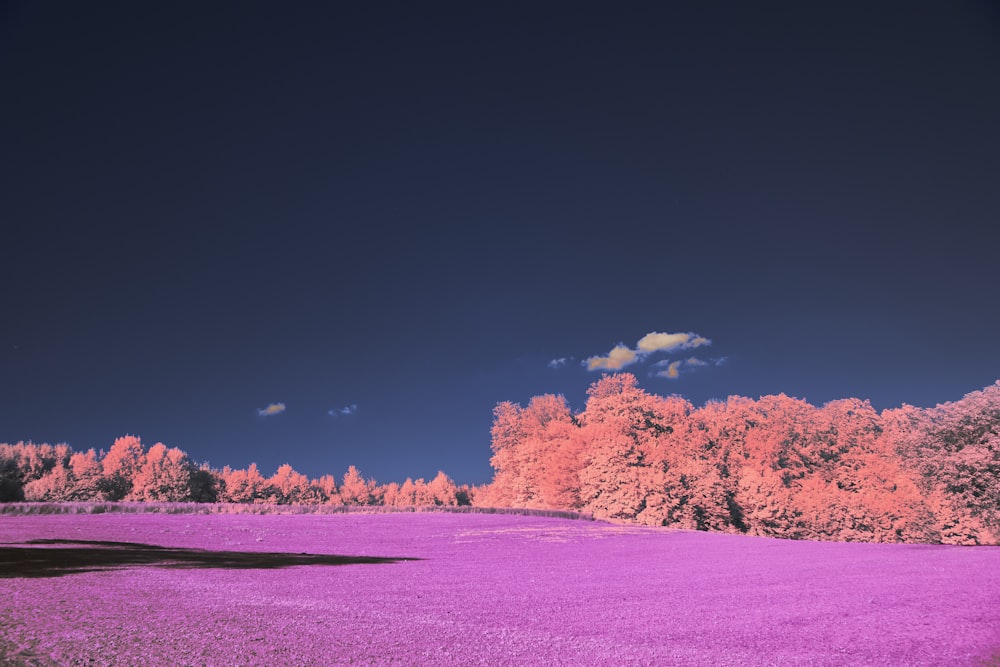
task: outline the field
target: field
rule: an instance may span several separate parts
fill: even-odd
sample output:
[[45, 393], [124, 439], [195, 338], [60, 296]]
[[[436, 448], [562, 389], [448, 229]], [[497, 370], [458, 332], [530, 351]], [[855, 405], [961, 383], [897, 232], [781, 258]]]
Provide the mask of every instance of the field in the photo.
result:
[[1000, 548], [795, 542], [740, 536], [660, 530], [554, 518], [490, 514], [409, 513], [320, 515], [182, 514], [0, 515], [0, 665], [785, 665], [994, 665], [1000, 652]]

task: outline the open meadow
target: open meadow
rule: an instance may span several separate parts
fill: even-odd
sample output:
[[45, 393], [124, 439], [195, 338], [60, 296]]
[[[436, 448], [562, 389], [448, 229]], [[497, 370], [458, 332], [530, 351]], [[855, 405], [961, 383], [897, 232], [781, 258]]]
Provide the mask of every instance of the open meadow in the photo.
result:
[[1000, 548], [792, 541], [639, 527], [558, 518], [493, 514], [416, 513], [301, 515], [108, 513], [0, 516], [0, 663], [18, 665], [766, 665], [990, 665], [1000, 653]]

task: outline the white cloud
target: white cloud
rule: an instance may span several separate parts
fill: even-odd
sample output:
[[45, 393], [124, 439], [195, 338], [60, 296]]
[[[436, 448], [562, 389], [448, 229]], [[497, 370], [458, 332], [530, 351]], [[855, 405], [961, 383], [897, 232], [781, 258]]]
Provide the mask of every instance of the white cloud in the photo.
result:
[[332, 409], [328, 411], [329, 415], [336, 418], [342, 416], [346, 416], [351, 415], [357, 412], [358, 408], [358, 404], [350, 404], [350, 405], [339, 408]]
[[[663, 360], [654, 364], [654, 367], [665, 368], [653, 374], [656, 376], [671, 379], [676, 379], [684, 372], [702, 367], [709, 366], [710, 362], [692, 356], [686, 359], [680, 360]], [[717, 366], [721, 364], [725, 358], [711, 360], [711, 364]]]
[[[667, 333], [654, 331], [647, 334], [638, 341], [635, 349], [631, 349], [623, 344], [616, 345], [606, 356], [596, 356], [586, 359], [584, 363], [589, 370], [618, 370], [634, 363], [643, 361], [646, 357], [655, 353], [693, 348], [711, 344], [711, 340], [692, 332]], [[549, 363], [550, 367], [556, 367], [558, 360], [554, 360]], [[670, 362], [664, 362], [659, 365], [668, 365]], [[676, 369], [674, 374], [668, 377], [676, 377]], [[696, 361], [693, 365], [699, 365]], [[665, 373], [670, 373], [669, 369]]]
[[648, 354], [653, 352], [668, 351], [676, 349], [687, 349], [711, 344], [711, 340], [692, 332], [680, 333], [650, 332], [637, 342], [637, 352]]
[[548, 362], [547, 366], [554, 369], [563, 366], [567, 363], [568, 359], [565, 357], [561, 357], [563, 358], [553, 359]]
[[268, 406], [257, 410], [258, 416], [270, 416], [280, 414], [286, 410], [286, 405], [281, 402], [268, 404]]
[[666, 369], [658, 372], [654, 375], [658, 377], [662, 377], [671, 379], [675, 379], [679, 377], [680, 373], [679, 369], [684, 362], [680, 360], [677, 360], [669, 363]]
[[584, 361], [589, 370], [617, 370], [636, 362], [638, 357], [637, 353], [623, 344], [619, 344], [610, 351], [607, 356], [602, 357], [598, 356], [591, 357]]
[[658, 351], [668, 351], [682, 346], [692, 338], [692, 334], [686, 333], [672, 333], [650, 332], [638, 341], [637, 345], [639, 353], [650, 353]]

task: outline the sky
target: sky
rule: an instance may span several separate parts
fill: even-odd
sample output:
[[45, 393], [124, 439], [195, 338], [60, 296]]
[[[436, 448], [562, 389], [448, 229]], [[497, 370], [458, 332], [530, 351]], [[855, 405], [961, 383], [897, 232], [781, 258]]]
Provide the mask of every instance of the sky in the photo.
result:
[[877, 409], [951, 401], [1000, 379], [1000, 225], [1000, 5], [984, 1], [541, 3], [3, 2], [0, 8], [0, 442], [67, 442], [76, 449], [104, 449], [125, 433], [181, 448], [195, 460], [241, 468], [255, 461], [266, 475], [285, 462], [312, 478], [356, 467], [383, 482], [447, 473], [460, 484], [489, 481], [490, 429], [495, 404], [555, 392], [581, 411], [588, 386], [605, 372], [628, 371], [651, 393], [682, 395], [692, 402], [783, 393], [818, 404], [844, 397], [868, 398]]

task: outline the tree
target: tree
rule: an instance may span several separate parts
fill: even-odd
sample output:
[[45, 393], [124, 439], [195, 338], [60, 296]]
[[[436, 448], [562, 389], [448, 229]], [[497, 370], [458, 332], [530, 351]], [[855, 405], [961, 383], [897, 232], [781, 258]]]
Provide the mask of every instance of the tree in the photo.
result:
[[[597, 517], [631, 521], [647, 509], [648, 501], [659, 502], [663, 495], [657, 479], [657, 471], [650, 468], [649, 456], [659, 435], [668, 431], [657, 422], [656, 399], [639, 388], [635, 376], [627, 373], [605, 375], [590, 387], [585, 411], [578, 417], [583, 429], [583, 448], [585, 464], [579, 474], [581, 506]], [[662, 520], [647, 513], [646, 520]]]
[[72, 501], [86, 501], [95, 500], [101, 497], [101, 482], [103, 474], [103, 467], [97, 456], [96, 451], [92, 448], [84, 452], [78, 452], [71, 455], [69, 463], [72, 481], [72, 486], [66, 499]]
[[239, 503], [261, 503], [266, 501], [269, 495], [267, 481], [261, 474], [255, 463], [251, 463], [246, 470], [232, 470], [225, 468], [222, 474], [225, 484], [225, 489], [221, 496], [226, 502]]
[[401, 487], [398, 483], [392, 482], [382, 487], [382, 501], [384, 506], [393, 507], [402, 506], [404, 500], [399, 493]]
[[935, 514], [943, 542], [961, 544], [1000, 544], [1000, 381], [981, 390], [970, 393], [958, 401], [939, 405], [926, 411], [926, 420], [915, 420], [921, 429], [898, 442], [898, 448], [915, 475]]
[[579, 424], [563, 396], [545, 395], [531, 400], [521, 416], [524, 432], [522, 473], [526, 479], [525, 487], [531, 490], [531, 497], [526, 499], [525, 505], [529, 507], [575, 510], [582, 506], [580, 495], [580, 471], [583, 466], [584, 441]]
[[203, 463], [191, 471], [190, 488], [190, 497], [193, 502], [204, 503], [213, 503], [218, 502], [220, 495], [220, 491], [223, 485], [222, 479], [217, 471], [213, 471], [207, 464]]
[[344, 476], [340, 489], [340, 494], [342, 501], [345, 505], [370, 505], [375, 504], [375, 484], [373, 480], [368, 480], [364, 479], [356, 467], [352, 465], [348, 469]]
[[581, 456], [583, 444], [579, 434], [579, 427], [564, 397], [548, 394], [532, 398], [526, 409], [509, 402], [499, 404], [494, 411], [495, 420], [492, 430], [494, 455], [491, 461], [497, 471], [488, 494], [493, 502], [500, 506], [573, 509], [579, 507], [579, 472], [582, 465]]
[[144, 453], [142, 444], [139, 438], [134, 436], [124, 436], [117, 439], [102, 460], [103, 478], [100, 484], [100, 488], [105, 500], [114, 501], [125, 499], [132, 491], [134, 478], [143, 465]]
[[191, 486], [193, 467], [185, 453], [177, 448], [168, 448], [162, 443], [157, 443], [151, 447], [142, 460], [141, 466], [133, 478], [132, 489], [127, 498], [131, 500], [153, 502], [179, 502], [191, 500]]
[[330, 504], [340, 504], [341, 502], [335, 478], [333, 475], [326, 474], [310, 482], [310, 486], [314, 489], [319, 502]]
[[71, 473], [63, 463], [59, 462], [54, 468], [40, 478], [32, 481], [25, 485], [23, 489], [24, 499], [28, 501], [44, 501], [55, 502], [67, 500], [73, 486]]
[[453, 480], [448, 477], [443, 471], [439, 471], [435, 477], [427, 484], [431, 504], [442, 506], [454, 506], [458, 504], [457, 495], [458, 490]]
[[304, 475], [297, 472], [287, 463], [279, 467], [274, 475], [267, 482], [274, 492], [273, 501], [280, 504], [301, 504], [314, 501], [315, 497], [311, 492], [308, 478]]
[[25, 486], [48, 475], [57, 465], [66, 465], [71, 451], [68, 445], [63, 444], [55, 445], [19, 442], [14, 445], [0, 444], [0, 502], [23, 500]]
[[521, 416], [522, 411], [519, 405], [509, 402], [502, 402], [495, 407], [493, 425], [491, 429], [492, 440], [491, 445], [493, 452], [490, 462], [495, 471], [488, 495], [491, 501], [498, 506], [516, 507], [525, 505], [533, 495], [533, 491], [526, 483], [526, 478], [522, 469], [525, 464], [525, 454], [522, 447], [525, 437]]

